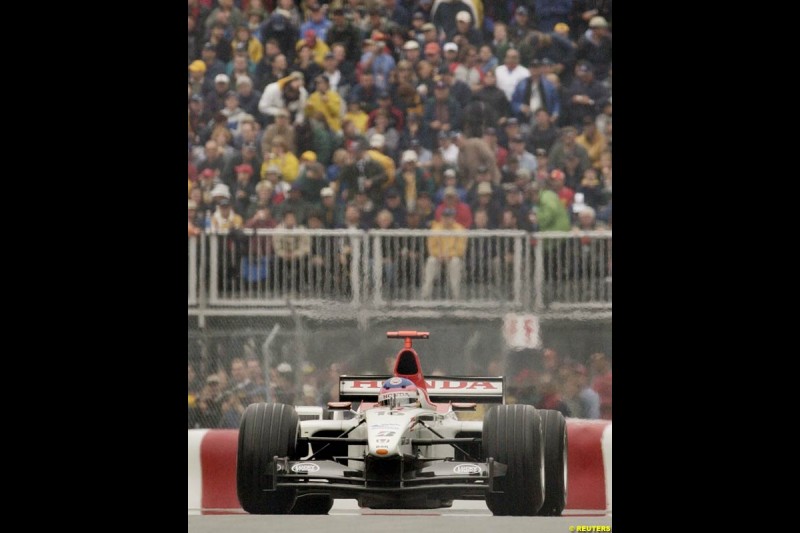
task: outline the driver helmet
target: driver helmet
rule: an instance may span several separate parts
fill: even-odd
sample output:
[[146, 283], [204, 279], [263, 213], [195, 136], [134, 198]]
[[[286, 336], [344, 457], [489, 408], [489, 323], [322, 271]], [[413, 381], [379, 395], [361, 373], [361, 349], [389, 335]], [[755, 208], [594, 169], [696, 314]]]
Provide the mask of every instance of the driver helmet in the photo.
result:
[[394, 407], [403, 406], [419, 405], [419, 396], [417, 387], [409, 379], [397, 377], [393, 377], [384, 382], [378, 397], [378, 403], [382, 406]]

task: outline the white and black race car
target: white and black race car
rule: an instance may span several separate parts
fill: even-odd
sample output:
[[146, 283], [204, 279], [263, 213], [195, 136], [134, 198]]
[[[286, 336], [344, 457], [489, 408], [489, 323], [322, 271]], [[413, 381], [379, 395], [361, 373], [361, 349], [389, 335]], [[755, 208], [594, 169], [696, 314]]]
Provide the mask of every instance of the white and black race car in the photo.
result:
[[[238, 498], [244, 510], [254, 514], [327, 514], [336, 498], [356, 498], [362, 508], [427, 509], [451, 506], [454, 499], [484, 500], [494, 515], [560, 515], [566, 504], [567, 459], [566, 421], [560, 412], [504, 402], [504, 379], [500, 377], [423, 377], [419, 356], [412, 346], [412, 340], [429, 338], [428, 332], [402, 331], [386, 333], [389, 338], [405, 338], [405, 344], [396, 357], [393, 376], [340, 376], [340, 401], [328, 403], [333, 420], [300, 420], [294, 406], [272, 403], [250, 404], [244, 412], [238, 437], [237, 482]], [[459, 420], [455, 411], [474, 410], [477, 402], [501, 404], [488, 409], [482, 421]], [[352, 412], [353, 418], [345, 418], [344, 412]]]

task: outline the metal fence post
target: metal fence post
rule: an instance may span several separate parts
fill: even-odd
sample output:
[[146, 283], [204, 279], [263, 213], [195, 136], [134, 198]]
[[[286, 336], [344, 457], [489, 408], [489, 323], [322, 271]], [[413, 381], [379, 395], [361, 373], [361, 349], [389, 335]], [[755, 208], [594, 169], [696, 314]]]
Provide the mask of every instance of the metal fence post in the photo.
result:
[[197, 268], [197, 236], [190, 237], [188, 242], [189, 248], [189, 256], [188, 261], [189, 261], [188, 284], [188, 305], [195, 305], [197, 302], [197, 281], [198, 277]]
[[513, 285], [513, 302], [518, 305], [521, 303], [522, 275], [522, 254], [521, 237], [514, 237], [515, 241], [514, 245], [513, 260], [513, 270], [514, 274]]
[[534, 287], [534, 310], [537, 312], [541, 312], [544, 308], [543, 293], [544, 267], [543, 254], [544, 240], [536, 237], [535, 232], [533, 235], [536, 240], [536, 243], [534, 253], [534, 274], [533, 279]]
[[218, 239], [215, 233], [211, 233], [209, 236], [210, 251], [209, 256], [210, 263], [209, 286], [209, 303], [213, 304], [217, 303], [218, 295], [218, 245]]

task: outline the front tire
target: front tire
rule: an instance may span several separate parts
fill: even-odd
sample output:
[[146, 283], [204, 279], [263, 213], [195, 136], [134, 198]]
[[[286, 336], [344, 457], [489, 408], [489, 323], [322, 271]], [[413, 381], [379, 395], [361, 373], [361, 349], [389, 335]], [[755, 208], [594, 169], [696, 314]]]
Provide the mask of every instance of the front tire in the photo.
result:
[[285, 404], [257, 403], [247, 407], [241, 421], [238, 439], [237, 472], [237, 495], [240, 503], [245, 511], [252, 514], [287, 514], [295, 503], [296, 489], [263, 490], [272, 485], [271, 473], [273, 456], [294, 458], [296, 452], [296, 445], [299, 428], [299, 419], [294, 407]]
[[554, 410], [539, 410], [542, 422], [545, 464], [545, 495], [544, 502], [537, 515], [542, 516], [559, 516], [565, 507], [567, 496], [567, 440], [566, 421], [561, 412]]
[[492, 457], [495, 461], [507, 465], [506, 476], [495, 478], [494, 487], [503, 493], [498, 494], [486, 493], [486, 504], [494, 515], [533, 516], [539, 511], [544, 500], [544, 456], [540, 415], [533, 406], [519, 404], [493, 406], [484, 416], [482, 440], [486, 457]]

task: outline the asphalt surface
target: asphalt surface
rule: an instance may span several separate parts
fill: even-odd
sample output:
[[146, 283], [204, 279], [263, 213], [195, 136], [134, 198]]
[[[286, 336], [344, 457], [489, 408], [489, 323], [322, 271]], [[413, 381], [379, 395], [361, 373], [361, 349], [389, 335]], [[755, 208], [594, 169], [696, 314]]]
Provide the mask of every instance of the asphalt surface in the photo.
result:
[[[581, 526], [612, 526], [612, 517], [598, 510], [567, 510], [562, 517], [494, 517], [482, 501], [455, 501], [450, 509], [420, 510], [382, 510], [360, 509], [354, 500], [336, 500], [328, 516], [262, 516], [245, 514], [241, 511], [232, 514], [228, 511], [204, 511], [204, 515], [190, 510], [188, 518], [188, 533], [259, 533], [270, 532], [305, 533], [309, 531], [323, 531], [327, 533], [349, 533], [369, 531], [395, 532], [422, 531], [426, 533], [469, 533], [474, 532], [531, 533], [566, 533], [582, 531]], [[597, 531], [592, 528], [583, 531]]]

